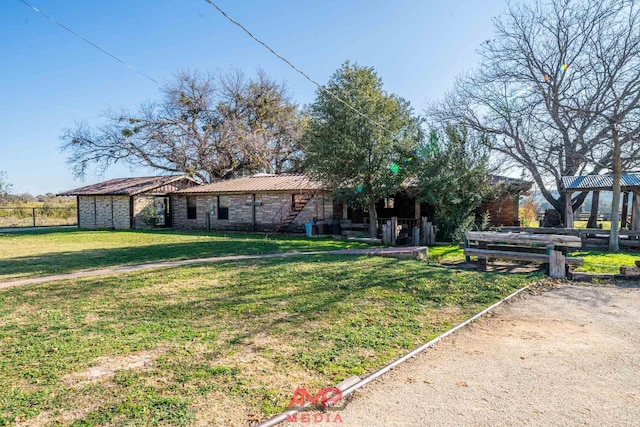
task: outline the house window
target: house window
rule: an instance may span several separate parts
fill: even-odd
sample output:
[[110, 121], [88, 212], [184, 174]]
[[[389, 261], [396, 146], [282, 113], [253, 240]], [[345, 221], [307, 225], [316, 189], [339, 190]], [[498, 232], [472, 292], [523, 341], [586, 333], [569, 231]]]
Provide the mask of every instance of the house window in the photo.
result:
[[187, 219], [197, 219], [196, 197], [194, 196], [187, 196]]
[[389, 197], [384, 199], [384, 208], [387, 209], [394, 209], [395, 203], [394, 198]]
[[228, 220], [229, 218], [229, 197], [227, 196], [218, 196], [218, 219], [223, 220]]

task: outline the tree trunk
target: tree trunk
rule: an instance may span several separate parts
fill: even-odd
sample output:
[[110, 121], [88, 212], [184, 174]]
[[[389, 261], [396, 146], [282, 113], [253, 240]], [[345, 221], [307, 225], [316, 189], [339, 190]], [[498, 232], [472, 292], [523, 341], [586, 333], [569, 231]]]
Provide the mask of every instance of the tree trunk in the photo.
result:
[[377, 238], [378, 231], [377, 222], [377, 215], [375, 203], [375, 198], [371, 196], [371, 201], [369, 205], [370, 232], [370, 236], [373, 238]]
[[617, 123], [612, 125], [613, 149], [613, 189], [612, 187], [613, 194], [611, 212], [611, 230], [609, 244], [609, 252], [619, 252], [619, 235], [618, 226], [620, 202], [621, 188], [622, 163], [621, 160], [621, 148], [618, 133]]
[[591, 208], [591, 212], [587, 226], [587, 228], [597, 228], [597, 224], [599, 204], [599, 191], [593, 191], [592, 201]]

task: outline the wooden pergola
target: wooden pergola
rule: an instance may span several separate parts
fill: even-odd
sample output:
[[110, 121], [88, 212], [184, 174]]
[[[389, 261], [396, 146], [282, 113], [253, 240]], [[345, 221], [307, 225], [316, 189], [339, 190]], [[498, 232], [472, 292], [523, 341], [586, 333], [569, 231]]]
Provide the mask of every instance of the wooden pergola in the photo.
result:
[[[565, 224], [566, 228], [574, 228], [574, 214], [572, 204], [572, 194], [578, 192], [593, 192], [593, 198], [590, 218], [597, 218], [600, 191], [613, 191], [613, 175], [586, 175], [582, 176], [568, 176], [562, 177], [563, 191], [565, 195], [566, 204], [565, 207]], [[621, 178], [621, 191], [623, 195], [622, 200], [623, 203], [621, 215], [621, 228], [625, 228], [630, 225], [630, 231], [640, 231], [640, 174], [631, 173], [627, 174], [623, 174]], [[629, 205], [631, 202], [631, 218], [629, 223]]]

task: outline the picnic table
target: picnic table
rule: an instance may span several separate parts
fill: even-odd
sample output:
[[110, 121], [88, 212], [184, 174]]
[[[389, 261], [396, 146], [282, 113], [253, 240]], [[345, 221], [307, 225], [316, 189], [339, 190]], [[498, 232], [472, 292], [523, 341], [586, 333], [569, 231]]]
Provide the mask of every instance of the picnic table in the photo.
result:
[[566, 256], [570, 250], [581, 248], [582, 244], [580, 237], [568, 235], [550, 234], [483, 232], [470, 232], [466, 233], [464, 252], [467, 262], [473, 256], [478, 258], [478, 270], [486, 271], [487, 262], [492, 259], [525, 261], [548, 265], [548, 273], [551, 278], [565, 278], [571, 266], [582, 265], [584, 259]]

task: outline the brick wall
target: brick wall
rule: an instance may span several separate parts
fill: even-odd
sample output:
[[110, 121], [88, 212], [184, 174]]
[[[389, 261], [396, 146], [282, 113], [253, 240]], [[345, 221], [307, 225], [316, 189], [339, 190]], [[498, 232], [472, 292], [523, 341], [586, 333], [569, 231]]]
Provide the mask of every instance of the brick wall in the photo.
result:
[[130, 229], [129, 208], [129, 196], [79, 196], [79, 228], [96, 229]]
[[213, 199], [211, 196], [201, 195], [203, 196], [196, 196], [196, 219], [187, 219], [187, 196], [180, 196], [172, 195], [171, 199], [173, 223], [173, 227], [179, 229], [206, 229], [206, 214]]
[[[206, 229], [206, 216], [212, 205], [216, 214], [211, 217], [211, 229], [218, 230], [253, 230], [252, 207], [253, 198], [251, 194], [241, 194], [237, 195], [229, 195], [229, 220], [219, 219], [218, 199], [216, 195], [202, 195], [196, 196], [196, 212], [197, 218], [192, 220], [187, 219], [187, 196], [172, 196], [173, 212], [173, 227], [181, 229]], [[287, 213], [292, 201], [292, 193], [257, 193], [255, 199], [257, 203], [262, 203], [256, 207], [256, 231], [267, 231], [275, 229], [280, 224], [280, 216]], [[305, 222], [311, 221], [315, 217], [329, 219], [333, 219], [333, 205], [330, 197], [320, 195], [311, 199], [295, 220], [291, 230], [303, 231]]]

